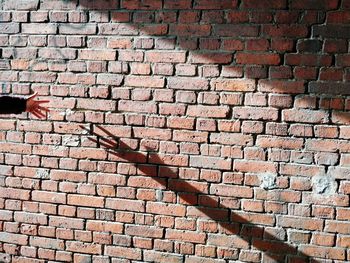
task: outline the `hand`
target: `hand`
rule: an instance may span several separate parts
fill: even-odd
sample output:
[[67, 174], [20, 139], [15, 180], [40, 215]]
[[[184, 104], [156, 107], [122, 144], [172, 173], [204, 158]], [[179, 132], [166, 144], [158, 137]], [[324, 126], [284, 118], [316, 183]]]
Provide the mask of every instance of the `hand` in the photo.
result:
[[35, 100], [33, 99], [37, 96], [37, 92], [36, 92], [26, 99], [26, 112], [27, 112], [31, 113], [38, 118], [42, 118], [45, 117], [47, 112], [49, 112], [49, 110], [47, 107], [41, 106], [39, 105], [41, 104], [50, 102], [47, 100]]

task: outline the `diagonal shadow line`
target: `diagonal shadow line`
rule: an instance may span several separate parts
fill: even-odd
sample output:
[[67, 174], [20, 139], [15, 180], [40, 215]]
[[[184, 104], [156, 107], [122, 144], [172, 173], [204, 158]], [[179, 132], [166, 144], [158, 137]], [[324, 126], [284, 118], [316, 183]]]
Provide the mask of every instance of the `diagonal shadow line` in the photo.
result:
[[[223, 228], [226, 234], [235, 235], [244, 241], [243, 246], [251, 246], [256, 248], [262, 252], [265, 252], [268, 257], [278, 262], [291, 262], [295, 263], [302, 262], [310, 262], [317, 263], [317, 261], [285, 241], [277, 238], [273, 235], [265, 231], [264, 227], [253, 223], [234, 212], [231, 208], [221, 204], [218, 200], [205, 193], [203, 193], [185, 180], [176, 180], [177, 174], [166, 165], [162, 161], [156, 154], [152, 155], [152, 160], [150, 163], [149, 150], [146, 155], [132, 150], [116, 136], [100, 125], [96, 125], [92, 130], [83, 126], [79, 126], [91, 135], [98, 137], [96, 139], [88, 137], [88, 139], [96, 143], [99, 147], [103, 147], [111, 154], [136, 164], [138, 169], [144, 176], [148, 176], [157, 182], [164, 186], [165, 190], [169, 190], [173, 192], [188, 206], [192, 206], [202, 213], [198, 217], [203, 216], [214, 221]], [[198, 204], [198, 197], [202, 194], [207, 197], [206, 202], [211, 206], [206, 206]], [[158, 169], [156, 175], [152, 174], [143, 164], [155, 165]], [[136, 157], [130, 158], [127, 152], [135, 153], [140, 157], [142, 161], [138, 163]], [[182, 189], [172, 185], [171, 183], [181, 181], [180, 185]], [[160, 167], [162, 168], [162, 176], [159, 172]], [[106, 135], [104, 137], [101, 132]], [[162, 177], [163, 174], [168, 175]]]
[[[117, 12], [111, 17], [111, 22], [129, 26], [133, 30], [142, 35], [134, 34], [128, 35], [132, 37], [143, 36], [150, 36], [172, 38], [179, 40], [179, 38], [220, 38], [220, 35], [202, 35], [200, 30], [195, 30], [189, 34], [185, 34], [179, 32], [191, 24], [180, 21], [164, 21], [160, 18], [157, 20], [154, 18], [149, 21], [135, 21], [131, 16], [135, 13], [141, 14], [149, 12], [152, 17], [163, 12], [172, 11], [178, 12], [191, 10], [195, 8], [194, 11], [207, 11], [212, 9], [201, 6], [198, 10], [195, 5], [210, 5], [210, 2], [192, 0], [175, 2], [160, 0], [153, 1], [135, 0], [127, 4], [127, 1], [111, 0], [102, 1], [90, 0], [61, 0], [68, 4], [66, 8], [76, 9], [83, 12], [87, 10], [99, 13], [108, 17], [108, 11]], [[326, 97], [327, 98], [337, 98], [350, 95], [349, 87], [344, 81], [334, 80], [329, 80], [324, 83], [321, 82], [322, 87], [319, 89], [315, 89], [316, 79], [309, 79], [306, 77], [287, 79], [271, 78], [278, 81], [274, 83], [263, 84], [262, 92], [266, 88], [268, 92], [294, 95], [303, 95], [307, 94]], [[190, 50], [184, 43], [175, 43], [176, 47], [184, 51], [199, 51], [199, 56], [213, 64], [244, 66], [261, 68], [273, 66], [283, 66], [282, 59], [275, 65], [271, 65], [262, 63], [258, 65], [254, 63], [232, 64], [236, 51], [248, 53], [252, 53], [257, 52], [245, 48], [241, 49], [229, 49], [224, 52], [228, 54], [233, 53], [231, 62], [222, 63], [220, 57], [217, 52], [221, 50], [209, 50], [199, 47]], [[317, 25], [330, 24], [319, 18], [315, 19], [314, 23], [302, 22], [296, 20], [290, 23], [278, 22], [275, 24], [270, 20], [265, 21], [267, 25], [279, 25], [285, 28], [283, 30], [289, 31], [295, 26], [304, 26], [305, 33], [295, 38], [307, 40], [313, 40], [313, 38], [306, 33], [310, 31], [312, 26]], [[248, 11], [256, 14], [267, 10], [258, 4], [255, 8], [245, 6], [242, 1], [232, 0], [230, 4], [229, 1], [223, 1], [222, 10]], [[252, 22], [248, 19], [238, 20], [219, 22], [213, 22], [209, 19], [203, 23], [197, 25], [213, 25], [217, 24], [222, 25], [244, 27], [249, 31], [249, 26], [261, 27], [265, 22]], [[241, 36], [243, 42], [250, 38], [265, 38], [271, 41], [285, 36], [283, 35], [274, 35], [266, 32], [267, 36], [259, 34], [257, 35], [243, 35], [247, 32], [241, 32], [237, 35], [232, 35], [225, 36], [234, 39], [240, 39]], [[328, 67], [336, 67], [332, 63], [330, 53], [320, 53], [320, 50], [310, 50], [304, 54], [311, 55], [322, 55], [327, 61], [327, 65], [317, 64], [312, 66], [317, 68]], [[280, 51], [271, 47], [266, 50], [261, 50], [258, 52], [275, 54], [281, 56], [288, 54], [296, 54], [296, 48], [297, 44], [293, 44], [293, 48], [286, 51]], [[174, 23], [177, 27], [169, 32], [170, 29], [160, 32], [156, 30], [152, 26], [169, 25]], [[309, 14], [309, 10], [290, 9], [288, 2], [285, 9], [277, 9], [275, 10], [297, 12], [304, 15]], [[299, 83], [298, 87], [288, 87], [290, 82], [285, 88], [283, 82], [287, 82], [295, 79]], [[346, 111], [342, 102], [336, 101], [335, 110]], [[264, 77], [249, 77], [245, 79], [271, 80], [267, 75]], [[291, 64], [292, 68], [305, 65]], [[321, 40], [324, 41], [326, 37], [320, 33]], [[213, 11], [220, 11], [220, 4]], [[339, 52], [333, 54], [333, 56], [343, 54]], [[128, 19], [123, 12], [128, 13]]]

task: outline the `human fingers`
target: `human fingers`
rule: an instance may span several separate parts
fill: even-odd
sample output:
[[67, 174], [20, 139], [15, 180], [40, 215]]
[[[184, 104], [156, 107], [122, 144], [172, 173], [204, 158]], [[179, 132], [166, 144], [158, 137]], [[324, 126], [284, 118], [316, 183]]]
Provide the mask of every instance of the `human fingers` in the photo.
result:
[[35, 109], [31, 112], [34, 114], [35, 113], [41, 117], [42, 118], [46, 116], [44, 113], [37, 109]]
[[48, 112], [50, 111], [47, 107], [37, 106], [38, 109], [43, 111]]

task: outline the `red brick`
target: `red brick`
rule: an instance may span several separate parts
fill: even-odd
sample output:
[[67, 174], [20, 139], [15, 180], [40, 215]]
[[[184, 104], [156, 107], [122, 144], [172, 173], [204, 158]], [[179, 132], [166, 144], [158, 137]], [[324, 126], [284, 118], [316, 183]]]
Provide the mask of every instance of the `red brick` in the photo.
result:
[[211, 185], [210, 189], [210, 193], [213, 194], [220, 196], [222, 195], [225, 196], [230, 196], [242, 198], [251, 198], [253, 195], [252, 189], [248, 187], [241, 186], [237, 186], [223, 185], [217, 184], [219, 185]]
[[115, 246], [106, 246], [105, 249], [105, 254], [109, 256], [124, 258], [129, 259], [137, 260], [141, 260], [142, 254], [141, 250], [136, 248], [132, 248]]
[[127, 76], [125, 80], [125, 86], [138, 87], [157, 88], [163, 88], [165, 83], [163, 78], [159, 77], [147, 76]]
[[323, 220], [317, 219], [308, 219], [304, 217], [295, 217], [285, 216], [283, 217], [278, 217], [277, 220], [277, 225], [279, 226], [286, 227], [290, 227], [299, 229], [310, 230], [317, 230], [321, 231], [323, 227]]
[[29, 240], [29, 244], [32, 246], [37, 247], [42, 247], [50, 249], [63, 250], [64, 248], [64, 242], [61, 240], [54, 239], [41, 237], [35, 237], [31, 236]]
[[19, 189], [12, 188], [6, 187], [8, 188], [0, 187], [0, 197], [8, 199], [8, 198], [13, 199], [25, 200], [29, 200], [29, 196], [30, 192], [29, 190]]
[[109, 111], [114, 111], [116, 107], [116, 102], [107, 100], [103, 100], [93, 99], [95, 100], [89, 99], [79, 99], [77, 102], [77, 108], [84, 110], [90, 110]]
[[189, 58], [189, 62], [196, 64], [227, 64], [231, 62], [232, 60], [232, 55], [231, 53], [215, 52], [206, 52], [204, 53], [203, 51], [199, 53], [191, 52]]
[[287, 3], [285, 0], [280, 0], [272, 2], [271, 2], [267, 0], [262, 1], [250, 0], [244, 0], [243, 2], [243, 6], [244, 8], [259, 9], [268, 9], [266, 10], [275, 9], [283, 9], [286, 7]]
[[125, 233], [126, 235], [137, 236], [155, 238], [162, 238], [163, 234], [163, 229], [161, 228], [146, 226], [141, 226], [127, 225], [125, 229]]
[[206, 234], [202, 233], [198, 233], [193, 231], [186, 231], [176, 230], [168, 229], [165, 234], [165, 238], [172, 240], [176, 240], [186, 242], [197, 243], [204, 244], [205, 242]]
[[24, 235], [12, 233], [1, 232], [0, 235], [0, 241], [3, 242], [15, 244], [22, 245], [28, 245], [28, 236], [26, 235]]
[[86, 172], [75, 171], [55, 170], [51, 170], [50, 174], [50, 178], [53, 180], [66, 180], [74, 182], [82, 182], [86, 181], [86, 176], [87, 178]]
[[130, 177], [128, 180], [128, 186], [142, 188], [161, 189], [165, 189], [166, 187], [166, 181], [163, 179], [156, 179], [148, 177], [137, 176], [135, 177]]
[[102, 149], [90, 148], [82, 148], [84, 149], [78, 148], [71, 148], [70, 150], [69, 157], [81, 159], [87, 159], [85, 158], [92, 159], [96, 159], [105, 160], [107, 157], [107, 153], [106, 151]]
[[254, 91], [255, 89], [255, 82], [251, 80], [231, 79], [233, 80], [227, 79], [223, 80], [218, 80], [212, 81], [211, 85], [215, 87], [215, 90], [222, 91], [241, 91], [245, 92], [250, 91]]
[[146, 212], [160, 215], [182, 216], [184, 216], [186, 211], [185, 207], [181, 205], [177, 205], [171, 204], [168, 205], [163, 203], [149, 202], [148, 202], [146, 206]]
[[246, 146], [254, 144], [253, 143], [253, 139], [251, 135], [236, 134], [228, 133], [212, 133], [210, 136], [210, 142], [215, 143], [219, 143], [223, 145], [242, 145]]
[[67, 241], [66, 244], [67, 248], [65, 248], [69, 251], [82, 253], [97, 254], [101, 254], [102, 252], [102, 246], [98, 244], [85, 243], [81, 242], [73, 241]]
[[282, 112], [282, 116], [283, 120], [288, 122], [315, 123], [324, 123], [328, 122], [329, 118], [328, 113], [324, 111], [318, 111], [299, 109], [293, 109], [289, 110], [283, 110]]
[[143, 212], [145, 209], [145, 205], [143, 201], [135, 200], [130, 200], [115, 198], [107, 198], [105, 202], [105, 207], [107, 208], [111, 208], [117, 210], [123, 210], [130, 211]]
[[277, 25], [272, 25], [266, 24], [268, 25], [263, 25], [262, 30], [263, 34], [272, 37], [291, 37], [291, 38], [296, 37], [303, 38], [301, 37], [306, 37], [308, 32], [306, 25], [301, 25], [297, 24], [291, 25], [285, 25], [281, 24]]
[[209, 86], [209, 84], [207, 80], [206, 79], [198, 78], [193, 78], [185, 77], [177, 78], [171, 77], [173, 78], [168, 78], [167, 86], [172, 89], [179, 90], [208, 90]]
[[257, 37], [258, 35], [258, 27], [253, 25], [249, 25], [225, 24], [217, 24], [212, 26], [214, 27], [212, 28], [214, 37], [215, 36], [226, 37]]
[[282, 137], [270, 136], [260, 135], [257, 137], [257, 141], [256, 144], [261, 147], [268, 148], [274, 148], [293, 149], [301, 149], [304, 144], [303, 139], [288, 138]]
[[207, 132], [188, 131], [178, 130], [180, 131], [175, 130], [173, 134], [173, 139], [174, 141], [187, 142], [195, 142], [200, 143], [207, 142], [208, 134]]
[[116, 174], [104, 173], [96, 173], [90, 172], [88, 175], [88, 182], [93, 184], [104, 185], [116, 185], [121, 186], [126, 184], [126, 179], [124, 176]]
[[170, 34], [175, 34], [179, 36], [191, 36], [195, 34], [197, 36], [208, 36], [210, 33], [211, 25], [205, 24], [201, 25], [191, 24], [179, 24], [177, 25], [173, 24], [175, 25], [171, 25], [169, 29]]
[[261, 65], [259, 64], [266, 65], [278, 65], [280, 62], [280, 57], [278, 54], [258, 53], [253, 54], [249, 53], [244, 53], [238, 52], [236, 55], [236, 62], [239, 64], [256, 64]]
[[78, 54], [79, 59], [86, 60], [100, 60], [104, 61], [106, 60], [110, 60], [112, 61], [116, 59], [116, 53], [115, 51], [99, 50], [80, 50]]
[[287, 54], [285, 58], [286, 62], [287, 65], [291, 65], [296, 66], [296, 65], [301, 66], [331, 66], [332, 61], [332, 57], [328, 55], [323, 55], [303, 54]]
[[339, 248], [334, 248], [320, 247], [308, 245], [305, 245], [301, 246], [301, 251], [306, 254], [309, 255], [316, 257], [323, 258], [339, 260], [345, 260], [346, 254], [346, 253], [345, 249]]
[[320, 166], [311, 165], [295, 164], [282, 164], [280, 168], [280, 172], [283, 174], [294, 175], [313, 176], [317, 175], [323, 172], [324, 172], [324, 168]]
[[66, 202], [66, 194], [62, 193], [58, 193], [46, 191], [33, 191], [32, 194], [32, 200], [35, 201], [53, 203], [65, 204]]
[[228, 9], [237, 7], [237, 2], [236, 0], [232, 1], [226, 0], [213, 0], [215, 1], [207, 0], [196, 0], [194, 4], [194, 8], [196, 9], [200, 9], [204, 10], [209, 9]]
[[88, 220], [86, 224], [86, 230], [92, 231], [103, 232], [122, 233], [123, 229], [123, 225], [121, 223], [117, 222], [98, 221], [96, 220]]
[[179, 254], [174, 254], [163, 252], [153, 251], [149, 250], [145, 250], [144, 255], [144, 260], [152, 262], [164, 262], [168, 261], [176, 263], [180, 263], [183, 261], [182, 256], [178, 255]]
[[340, 247], [349, 248], [350, 244], [350, 240], [348, 236], [341, 236], [337, 238], [337, 247]]
[[304, 83], [301, 81], [293, 81], [267, 80], [260, 80], [258, 86], [258, 90], [262, 92], [284, 93], [289, 94], [296, 94], [303, 93], [305, 90]]
[[77, 195], [69, 194], [67, 197], [67, 204], [72, 205], [80, 206], [97, 207], [104, 207], [104, 198], [102, 197], [98, 197], [82, 195]]
[[235, 170], [243, 172], [249, 172], [256, 173], [265, 172], [269, 172], [273, 173], [277, 172], [277, 166], [275, 163], [262, 161], [257, 161], [249, 160], [251, 161], [239, 160], [235, 160], [234, 162], [234, 166]]
[[338, 1], [336, 0], [329, 0], [331, 1], [323, 0], [319, 1], [309, 0], [304, 1], [300, 0], [296, 0], [291, 4], [291, 8], [294, 9], [316, 9], [323, 9], [327, 10], [330, 9], [334, 9], [337, 7], [338, 3]]
[[229, 112], [229, 108], [226, 106], [194, 106], [190, 105], [189, 107], [188, 105], [187, 114], [188, 116], [197, 117], [202, 117], [223, 118], [227, 117], [227, 116]]
[[186, 60], [186, 56], [185, 52], [181, 51], [149, 51], [145, 53], [145, 58], [146, 62], [161, 63], [184, 63]]
[[191, 156], [190, 159], [190, 166], [193, 167], [197, 167], [215, 169], [220, 169], [227, 170], [231, 169], [231, 160], [223, 159], [225, 158], [211, 157]]
[[84, 220], [82, 219], [76, 219], [63, 217], [51, 216], [49, 218], [49, 225], [55, 227], [65, 228], [70, 229], [83, 229], [84, 227]]
[[278, 112], [275, 108], [261, 107], [257, 108], [253, 107], [235, 107], [233, 110], [233, 114], [235, 118], [241, 119], [260, 120], [270, 120], [272, 121], [277, 119], [278, 117]]

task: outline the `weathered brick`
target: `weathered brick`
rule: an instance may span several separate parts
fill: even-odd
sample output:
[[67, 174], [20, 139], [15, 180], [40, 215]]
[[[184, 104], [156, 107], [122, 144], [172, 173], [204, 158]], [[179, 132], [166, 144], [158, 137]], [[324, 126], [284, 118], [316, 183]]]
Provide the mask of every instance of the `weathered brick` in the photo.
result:
[[165, 236], [167, 239], [174, 240], [179, 240], [187, 242], [196, 243], [205, 243], [205, 241], [206, 235], [203, 233], [199, 233], [192, 231], [188, 231], [174, 230], [170, 229], [166, 231]]
[[116, 59], [116, 52], [112, 50], [94, 50], [90, 49], [92, 50], [79, 50], [78, 55], [79, 59], [88, 60], [100, 60], [104, 61], [106, 60], [110, 60], [112, 61]]
[[82, 219], [77, 219], [62, 217], [54, 216], [50, 216], [49, 219], [49, 224], [50, 226], [63, 228], [70, 229], [84, 229], [84, 220]]
[[19, 33], [20, 29], [19, 27], [19, 23], [2, 23], [2, 25], [0, 29], [0, 33], [3, 34], [14, 34]]
[[186, 212], [186, 210], [185, 206], [176, 204], [167, 204], [155, 202], [148, 202], [146, 206], [146, 212], [149, 213], [160, 215], [180, 216], [184, 216]]
[[165, 83], [164, 78], [160, 77], [144, 76], [127, 76], [125, 79], [125, 86], [138, 87], [157, 88], [163, 88]]
[[0, 235], [0, 240], [1, 242], [5, 242], [14, 244], [23, 245], [23, 246], [28, 245], [28, 237], [29, 236], [20, 234], [12, 233], [1, 232]]
[[229, 107], [225, 106], [200, 106], [198, 105], [194, 106], [190, 105], [189, 107], [188, 105], [187, 114], [188, 116], [197, 117], [201, 117], [224, 118], [228, 116], [229, 112]]
[[28, 24], [24, 23], [26, 24], [22, 24], [22, 33], [29, 34], [55, 34], [57, 31], [57, 25], [55, 24], [50, 24], [32, 23]]
[[83, 23], [84, 24], [74, 23], [65, 23], [59, 25], [58, 30], [59, 34], [72, 35], [92, 35], [96, 34], [97, 30], [97, 28], [95, 24]]
[[251, 135], [236, 134], [228, 133], [212, 133], [210, 136], [210, 142], [215, 143], [219, 143], [225, 145], [246, 145], [244, 146], [252, 145], [253, 143], [253, 139]]
[[199, 78], [194, 78], [183, 77], [179, 78], [168, 78], [168, 82], [167, 86], [172, 89], [187, 90], [206, 90], [209, 88], [209, 84], [207, 80]]
[[222, 91], [244, 91], [242, 92], [254, 91], [255, 89], [255, 81], [250, 80], [232, 79], [234, 80], [226, 79], [224, 80], [215, 80], [211, 82], [211, 85], [215, 87], [215, 90]]
[[207, 168], [214, 169], [220, 169], [227, 170], [231, 169], [231, 160], [222, 158], [214, 157], [191, 156], [190, 159], [190, 166], [193, 167]]
[[30, 0], [26, 1], [20, 1], [16, 2], [10, 1], [4, 1], [4, 3], [0, 3], [3, 5], [4, 10], [36, 10], [39, 4], [39, 0]]
[[38, 247], [41, 247], [49, 249], [63, 250], [64, 248], [64, 241], [50, 238], [41, 237], [37, 237], [31, 236], [29, 240], [30, 247], [31, 246]]
[[35, 201], [43, 202], [54, 203], [65, 204], [66, 202], [66, 194], [62, 193], [58, 193], [46, 191], [33, 191], [32, 194], [32, 200]]
[[141, 249], [136, 248], [132, 248], [115, 246], [106, 246], [105, 250], [105, 254], [111, 256], [124, 258], [134, 260], [141, 260], [142, 256], [142, 254]]
[[299, 109], [293, 109], [291, 110], [283, 110], [282, 113], [282, 117], [284, 121], [294, 122], [309, 123], [327, 123], [329, 119], [328, 113], [323, 111], [318, 111]]
[[278, 112], [276, 109], [272, 108], [262, 107], [258, 108], [252, 107], [235, 107], [233, 110], [233, 114], [235, 118], [241, 119], [260, 120], [270, 120], [272, 121], [277, 119], [278, 117]]
[[183, 262], [183, 259], [181, 255], [164, 252], [157, 251], [151, 250], [153, 251], [147, 250], [144, 253], [144, 260], [154, 262], [168, 262], [179, 263]]
[[143, 201], [135, 200], [125, 200], [117, 198], [107, 198], [105, 202], [106, 202], [105, 205], [106, 208], [110, 208], [118, 210], [123, 210], [130, 211], [141, 212], [145, 211], [145, 204]]

